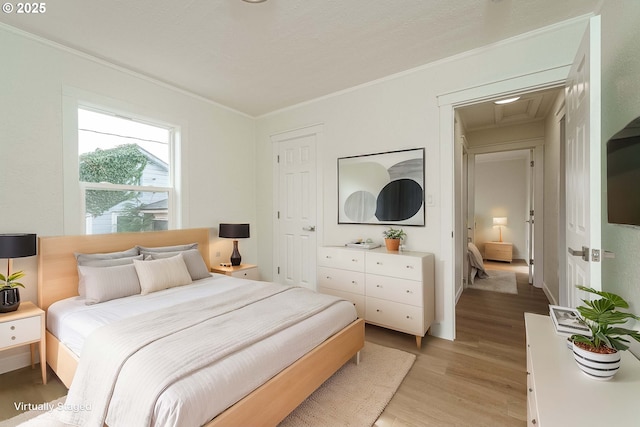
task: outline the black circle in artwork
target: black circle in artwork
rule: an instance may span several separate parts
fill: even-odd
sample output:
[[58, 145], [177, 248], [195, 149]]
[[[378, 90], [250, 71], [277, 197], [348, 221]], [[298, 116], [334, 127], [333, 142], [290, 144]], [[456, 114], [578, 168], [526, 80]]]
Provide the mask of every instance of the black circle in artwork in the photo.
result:
[[381, 191], [378, 196], [375, 216], [380, 221], [400, 221], [408, 219], [415, 215], [421, 208], [423, 201], [423, 192], [422, 188], [416, 181], [409, 179], [398, 179], [387, 184]]

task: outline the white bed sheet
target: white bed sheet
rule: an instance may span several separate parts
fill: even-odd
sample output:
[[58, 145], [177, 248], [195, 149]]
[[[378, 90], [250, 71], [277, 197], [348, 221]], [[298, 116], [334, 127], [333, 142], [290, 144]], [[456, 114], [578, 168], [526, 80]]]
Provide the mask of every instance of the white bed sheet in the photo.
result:
[[[332, 335], [356, 319], [357, 315], [351, 302], [343, 301], [326, 310], [280, 333], [274, 335], [198, 372], [197, 378], [189, 377], [176, 382], [162, 394], [155, 407], [154, 424], [166, 426], [199, 426], [205, 423], [262, 384]], [[166, 307], [170, 305], [202, 298], [212, 297], [233, 287], [241, 286], [249, 280], [214, 274], [211, 278], [203, 279], [185, 287], [174, 288], [146, 295], [138, 295], [87, 306], [82, 298], [76, 297], [57, 302], [50, 307], [47, 316], [47, 327], [60, 341], [80, 356], [85, 338], [95, 329], [111, 322]], [[108, 424], [126, 424], [126, 420], [112, 421]]]

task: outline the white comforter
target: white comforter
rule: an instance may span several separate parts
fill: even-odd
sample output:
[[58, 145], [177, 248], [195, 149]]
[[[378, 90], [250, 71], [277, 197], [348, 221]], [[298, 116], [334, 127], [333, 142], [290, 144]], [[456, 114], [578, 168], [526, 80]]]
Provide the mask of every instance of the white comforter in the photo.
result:
[[[68, 407], [82, 409], [64, 412], [64, 421], [78, 425], [101, 425], [107, 410], [106, 422], [111, 426], [159, 425], [192, 426], [202, 425], [347, 324], [356, 318], [352, 304], [299, 288], [290, 288], [239, 279], [218, 279], [206, 285], [193, 284], [195, 294], [201, 293], [200, 285], [225, 289], [212, 297], [183, 302], [170, 312], [168, 308], [136, 315], [134, 328], [131, 322], [117, 321], [112, 326], [101, 328], [91, 335], [82, 351], [79, 367], [67, 400]], [[194, 320], [186, 321], [174, 313], [186, 311], [196, 314]], [[120, 370], [123, 374], [113, 388], [104, 378], [115, 377]], [[158, 340], [168, 341], [171, 351], [158, 347]], [[142, 324], [149, 324], [150, 335], [139, 331]], [[132, 357], [126, 356], [138, 347], [143, 350]], [[186, 335], [186, 341], [173, 341], [178, 335]], [[149, 344], [141, 347], [141, 339]], [[276, 302], [283, 307], [275, 310]], [[178, 331], [177, 336], [166, 331]], [[122, 363], [117, 354], [124, 355]], [[89, 404], [92, 410], [83, 410]], [[144, 352], [151, 356], [143, 359]], [[162, 323], [168, 328], [159, 328]], [[240, 345], [243, 340], [249, 344]]]

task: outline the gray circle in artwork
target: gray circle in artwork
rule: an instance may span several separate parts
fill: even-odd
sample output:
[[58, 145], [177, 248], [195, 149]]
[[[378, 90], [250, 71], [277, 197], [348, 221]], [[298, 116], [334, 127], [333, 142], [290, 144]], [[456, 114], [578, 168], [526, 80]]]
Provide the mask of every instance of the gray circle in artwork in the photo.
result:
[[344, 205], [344, 210], [347, 217], [351, 220], [357, 222], [363, 222], [368, 220], [374, 216], [376, 209], [376, 197], [368, 191], [356, 191], [348, 196]]

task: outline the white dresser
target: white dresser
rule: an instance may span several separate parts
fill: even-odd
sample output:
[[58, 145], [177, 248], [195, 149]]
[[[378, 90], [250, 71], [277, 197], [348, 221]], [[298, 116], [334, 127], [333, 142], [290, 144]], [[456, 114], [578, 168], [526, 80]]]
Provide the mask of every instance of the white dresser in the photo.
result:
[[434, 254], [415, 252], [389, 252], [384, 248], [369, 250], [334, 247], [319, 247], [318, 256], [318, 288], [319, 292], [335, 295], [353, 302], [360, 317], [369, 323], [415, 335], [417, 346], [421, 347], [421, 341], [434, 320], [435, 309], [434, 296]]
[[589, 378], [581, 372], [574, 360], [572, 351], [566, 346], [566, 337], [556, 334], [550, 317], [525, 312], [527, 356], [527, 404], [528, 425], [538, 427], [575, 426], [625, 426], [638, 425], [637, 405], [640, 394], [640, 362], [628, 351], [622, 352], [622, 364], [614, 378], [608, 381], [600, 381]]

